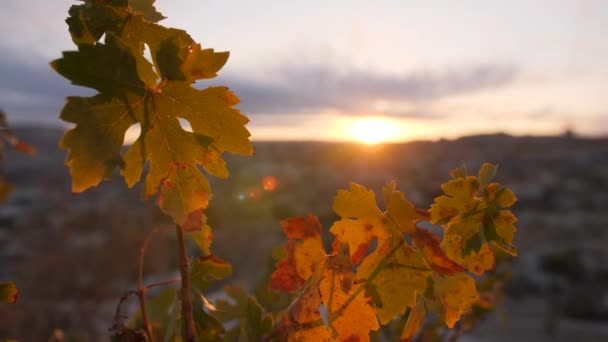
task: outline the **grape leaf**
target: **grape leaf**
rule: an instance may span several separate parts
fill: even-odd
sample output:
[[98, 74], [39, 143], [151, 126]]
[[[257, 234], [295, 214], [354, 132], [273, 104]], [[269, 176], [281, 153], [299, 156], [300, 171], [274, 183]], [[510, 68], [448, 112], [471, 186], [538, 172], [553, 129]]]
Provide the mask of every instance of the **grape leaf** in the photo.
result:
[[211, 254], [210, 248], [213, 240], [213, 236], [211, 228], [207, 223], [207, 218], [202, 209], [191, 212], [188, 216], [186, 221], [182, 227], [194, 241], [201, 250], [206, 257]]
[[34, 148], [24, 141], [19, 139], [14, 133], [12, 129], [8, 125], [7, 115], [4, 111], [0, 109], [0, 159], [3, 159], [4, 145], [5, 143], [9, 145], [19, 152], [27, 154], [33, 155], [37, 152]]
[[446, 275], [450, 275], [464, 270], [464, 268], [456, 263], [446, 256], [440, 245], [441, 242], [438, 237], [428, 230], [420, 228], [416, 228], [416, 233], [412, 237], [415, 246], [422, 251], [423, 256], [433, 270], [438, 273]]
[[481, 167], [477, 177], [467, 176], [461, 172], [453, 172], [455, 178], [441, 186], [446, 195], [437, 197], [431, 208], [431, 222], [439, 224], [444, 224], [445, 232], [441, 246], [449, 258], [463, 265], [471, 272], [480, 275], [494, 267], [494, 253], [488, 243], [513, 255], [517, 253], [512, 244], [515, 228], [513, 224], [516, 220], [515, 216], [509, 211], [500, 209], [510, 207], [515, 203], [516, 199], [511, 190], [496, 183], [490, 183], [496, 173], [496, 167], [487, 163]]
[[419, 298], [416, 304], [412, 309], [408, 316], [405, 326], [400, 337], [400, 342], [409, 342], [418, 330], [424, 321], [424, 318], [426, 314], [426, 310], [423, 299]]
[[326, 255], [323, 246], [321, 236], [321, 225], [316, 217], [310, 215], [306, 217], [297, 217], [288, 219], [281, 222], [284, 232], [289, 240], [285, 247], [287, 258], [280, 261], [276, 264], [276, 269], [271, 276], [270, 288], [274, 290], [285, 292], [293, 292], [302, 286], [306, 280], [310, 278], [317, 266], [324, 261]]
[[415, 233], [415, 222], [420, 218], [413, 204], [406, 199], [402, 192], [396, 190], [396, 182], [392, 181], [383, 188], [383, 193], [385, 202], [387, 209], [387, 216], [395, 222], [401, 230], [409, 234]]
[[320, 309], [322, 302], [318, 286], [318, 277], [314, 277], [309, 286], [307, 286], [295, 302], [289, 307], [286, 315], [284, 315], [279, 323], [277, 332], [280, 341], [326, 341], [330, 339], [329, 331], [324, 322]]
[[0, 282], [0, 302], [12, 303], [16, 302], [19, 296], [19, 292], [14, 282]]
[[6, 182], [3, 178], [0, 177], [0, 203], [4, 202], [10, 193], [13, 191], [14, 187], [11, 183]]
[[370, 331], [379, 329], [379, 325], [375, 313], [374, 308], [368, 304], [363, 291], [357, 292], [357, 288], [352, 285], [354, 278], [348, 253], [340, 253], [328, 257], [328, 264], [319, 283], [319, 291], [323, 302], [328, 312], [328, 320], [330, 332], [333, 341], [370, 341], [369, 337]]
[[351, 254], [351, 263], [358, 264], [366, 256], [371, 245], [374, 239], [385, 240], [388, 233], [386, 228], [380, 218], [371, 216], [367, 216], [357, 220], [343, 219], [334, 223], [330, 229], [330, 231], [335, 238], [332, 245], [334, 250], [343, 242], [348, 243]]
[[[300, 294], [279, 321], [276, 329], [279, 340], [293, 341], [306, 340], [368, 341], [371, 332], [411, 309], [408, 321], [402, 333], [402, 340], [410, 340], [422, 323], [427, 310], [438, 312], [450, 328], [479, 301], [475, 280], [465, 273], [465, 269], [479, 275], [494, 267], [494, 252], [490, 245], [500, 243], [506, 247], [512, 242], [515, 218], [510, 211], [500, 210], [499, 199], [504, 205], [513, 202], [511, 193], [491, 182], [493, 168], [488, 166], [479, 174], [485, 179], [481, 184], [477, 177], [467, 176], [464, 166], [452, 173], [455, 179], [443, 185], [446, 195], [437, 199], [430, 215], [414, 207], [397, 188], [394, 182], [386, 185], [382, 190], [387, 209], [384, 213], [377, 207], [374, 193], [360, 185], [351, 182], [349, 190], [340, 190], [335, 198], [333, 208], [341, 218], [332, 225], [330, 231], [334, 237], [331, 254], [326, 255], [322, 247], [321, 226], [313, 216], [301, 217], [283, 221], [283, 229], [289, 240], [285, 249], [287, 257], [278, 263], [270, 286], [291, 293], [301, 288]], [[445, 233], [443, 241], [429, 230], [417, 227], [415, 223], [426, 218], [444, 222]], [[467, 252], [467, 245], [479, 243], [477, 251]], [[405, 240], [403, 232], [410, 236], [414, 248]], [[323, 317], [322, 308], [328, 314]]]
[[469, 310], [472, 304], [476, 303], [478, 299], [475, 280], [464, 273], [457, 273], [450, 276], [445, 276], [437, 275], [433, 276], [434, 286], [434, 293], [435, 297], [443, 306], [444, 319], [448, 327], [453, 328], [454, 324], [459, 320], [461, 315]]
[[352, 218], [356, 217], [360, 218], [370, 216], [382, 216], [376, 205], [375, 193], [356, 183], [352, 182], [350, 184], [350, 190], [339, 190], [337, 195], [334, 199], [333, 206], [334, 211], [342, 218]]
[[166, 18], [160, 13], [156, 9], [153, 4], [154, 4], [156, 0], [128, 0], [129, 4], [133, 10], [141, 13], [146, 20], [153, 22], [157, 22]]
[[[168, 59], [156, 59], [163, 78], [153, 89], [142, 80], [138, 60], [134, 56], [134, 49], [129, 47], [121, 38], [111, 33], [107, 33], [105, 42], [93, 45], [81, 44], [78, 51], [65, 52], [63, 57], [51, 63], [55, 70], [75, 84], [99, 90], [99, 94], [91, 98], [70, 97], [61, 114], [62, 119], [76, 124], [75, 128], [67, 132], [60, 145], [69, 151], [66, 161], [73, 179], [73, 191], [80, 192], [97, 185], [118, 166], [123, 167], [122, 174], [130, 188], [141, 179], [145, 163], [149, 162], [150, 166], [144, 182], [144, 196], [151, 197], [158, 194], [158, 205], [179, 224], [183, 224], [191, 212], [206, 208], [211, 192], [207, 179], [201, 172], [198, 166], [211, 165], [207, 171], [222, 177], [227, 176], [221, 155], [224, 151], [243, 154], [252, 154], [248, 131], [244, 126], [249, 120], [233, 107], [239, 99], [225, 87], [212, 87], [202, 90], [191, 87], [192, 76], [186, 77], [182, 80], [170, 80], [174, 61], [164, 62]], [[141, 135], [125, 154], [120, 154], [126, 130], [134, 123], [141, 124]], [[218, 67], [214, 65], [205, 65], [195, 56], [195, 62], [188, 65], [188, 73], [196, 66], [208, 71], [205, 76], [215, 75]], [[193, 132], [185, 131], [179, 122], [180, 118], [189, 122]], [[192, 52], [188, 49], [183, 58], [188, 58]], [[180, 46], [178, 51], [184, 51], [188, 47]]]
[[212, 255], [200, 257], [193, 260], [191, 267], [190, 275], [193, 287], [202, 292], [210, 286], [213, 282], [226, 278], [232, 274], [232, 268], [230, 264], [216, 256]]
[[240, 324], [228, 332], [225, 341], [256, 342], [261, 340], [265, 335], [269, 333], [272, 327], [272, 318], [264, 313], [258, 302], [247, 294], [242, 288], [234, 286], [226, 286], [223, 291], [229, 296], [231, 300], [218, 300], [215, 305], [215, 310], [212, 311], [212, 315], [222, 321], [227, 322], [234, 320], [238, 320]]
[[386, 324], [398, 316], [405, 313], [408, 307], [413, 307], [416, 302], [416, 295], [425, 293], [427, 285], [427, 280], [432, 270], [419, 252], [404, 244], [391, 251], [389, 244], [382, 244], [376, 252], [369, 255], [357, 269], [357, 277], [360, 282], [374, 275], [377, 269], [382, 269], [375, 276], [372, 283], [378, 296], [374, 303], [379, 320], [382, 325]]

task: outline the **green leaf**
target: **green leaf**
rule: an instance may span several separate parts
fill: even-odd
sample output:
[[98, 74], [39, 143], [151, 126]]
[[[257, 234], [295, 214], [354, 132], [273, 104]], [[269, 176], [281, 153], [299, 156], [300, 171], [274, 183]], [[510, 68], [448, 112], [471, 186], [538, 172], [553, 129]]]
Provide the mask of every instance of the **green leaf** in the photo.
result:
[[200, 295], [195, 295], [193, 298], [193, 318], [198, 339], [201, 342], [217, 342], [225, 340], [222, 337], [225, 332], [224, 328], [221, 322], [216, 318], [207, 313], [204, 309], [205, 305]]
[[249, 296], [242, 288], [234, 286], [227, 286], [223, 288], [225, 292], [230, 298], [230, 300], [218, 300], [216, 303], [216, 309], [212, 314], [223, 322], [238, 320], [239, 325], [227, 333], [227, 337], [231, 337], [226, 341], [255, 342], [259, 341], [271, 331], [273, 323], [272, 318], [264, 313], [261, 307], [255, 299]]
[[230, 264], [223, 260], [213, 255], [201, 257], [193, 260], [190, 275], [193, 287], [196, 288], [202, 292], [210, 285], [214, 282], [226, 278], [232, 274], [232, 268]]
[[455, 179], [462, 178], [466, 178], [468, 174], [467, 172], [466, 165], [462, 161], [460, 165], [458, 168], [454, 169], [449, 172], [451, 176]]
[[0, 282], [0, 302], [11, 303], [15, 303], [17, 300], [19, 296], [19, 291], [16, 286], [14, 282]]
[[478, 175], [479, 188], [481, 189], [485, 188], [485, 186], [489, 184], [495, 176], [497, 171], [497, 166], [488, 163], [484, 163], [480, 169]]
[[463, 254], [464, 256], [468, 255], [472, 252], [479, 252], [482, 246], [482, 242], [481, 237], [479, 234], [475, 234], [475, 235], [466, 241], [464, 251], [463, 249]]

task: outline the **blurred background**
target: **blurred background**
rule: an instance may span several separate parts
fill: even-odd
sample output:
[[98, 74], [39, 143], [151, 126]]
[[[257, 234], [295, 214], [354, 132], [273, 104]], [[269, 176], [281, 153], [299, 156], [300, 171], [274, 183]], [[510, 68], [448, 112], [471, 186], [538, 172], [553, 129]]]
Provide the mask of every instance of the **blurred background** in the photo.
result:
[[[608, 341], [608, 96], [608, 50], [607, 33], [608, 1], [429, 1], [342, 1], [322, 2], [159, 0], [155, 5], [167, 18], [162, 24], [185, 29], [205, 47], [231, 51], [231, 57], [218, 78], [196, 83], [201, 87], [218, 84], [227, 85], [241, 97], [240, 109], [249, 116], [255, 154], [252, 158], [227, 156], [231, 177], [227, 180], [213, 180], [214, 198], [207, 213], [214, 232], [213, 252], [233, 263], [234, 276], [227, 280], [253, 290], [263, 286], [272, 266], [271, 249], [283, 242], [279, 220], [313, 212], [327, 228], [336, 217], [330, 210], [334, 194], [353, 180], [377, 191], [392, 179], [416, 206], [427, 209], [451, 170], [464, 161], [472, 172], [485, 161], [500, 164], [497, 180], [513, 189], [520, 200], [513, 209], [519, 220], [515, 243], [521, 255], [514, 260], [504, 305], [463, 339], [467, 341], [566, 340]], [[0, 174], [15, 185], [15, 190], [0, 207], [0, 280], [15, 280], [22, 293], [17, 304], [0, 306], [0, 337], [16, 337], [24, 341], [44, 341], [57, 329], [80, 340], [106, 340], [118, 298], [136, 285], [136, 269], [140, 243], [154, 227], [170, 224], [151, 201], [141, 202], [139, 189], [128, 191], [119, 177], [77, 196], [70, 193], [70, 177], [57, 143], [67, 126], [57, 118], [66, 96], [94, 94], [89, 90], [72, 86], [47, 66], [65, 50], [74, 50], [64, 19], [73, 1], [1, 1], [0, 10], [0, 102], [18, 136], [39, 150], [35, 157], [7, 152], [0, 165]], [[176, 276], [177, 255], [172, 234], [156, 236], [146, 257], [146, 281], [151, 282]], [[126, 135], [126, 145], [137, 136], [137, 126]]]

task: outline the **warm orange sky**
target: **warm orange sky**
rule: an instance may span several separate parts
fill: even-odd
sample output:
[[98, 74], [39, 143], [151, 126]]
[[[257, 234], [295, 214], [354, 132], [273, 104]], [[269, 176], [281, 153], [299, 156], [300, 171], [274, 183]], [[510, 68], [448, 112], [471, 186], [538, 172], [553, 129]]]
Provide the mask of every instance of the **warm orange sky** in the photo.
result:
[[[250, 129], [256, 140], [401, 140], [449, 138], [472, 134], [502, 132], [514, 134], [559, 134], [569, 126], [582, 135], [608, 134], [608, 43], [607, 39], [608, 1], [523, 1], [359, 1], [247, 1], [157, 0], [157, 8], [169, 18], [162, 23], [186, 29], [206, 47], [231, 51], [230, 59], [218, 78], [202, 84], [224, 84], [236, 91], [242, 101], [239, 107], [251, 118]], [[87, 93], [71, 86], [48, 68], [48, 61], [59, 56], [61, 51], [74, 48], [63, 20], [72, 0], [34, 1], [2, 0], [0, 10], [0, 106], [11, 114], [12, 121], [62, 124], [57, 117], [65, 95]]]

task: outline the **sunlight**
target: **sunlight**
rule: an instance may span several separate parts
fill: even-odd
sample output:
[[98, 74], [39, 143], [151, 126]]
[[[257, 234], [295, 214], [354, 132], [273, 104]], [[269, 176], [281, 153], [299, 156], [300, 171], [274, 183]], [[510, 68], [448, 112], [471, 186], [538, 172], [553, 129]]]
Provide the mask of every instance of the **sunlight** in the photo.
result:
[[378, 117], [366, 117], [364, 118], [359, 118], [355, 120], [350, 128], [349, 133], [354, 140], [364, 144], [376, 144], [393, 140], [398, 136], [400, 132], [399, 128], [390, 121], [386, 119]]

